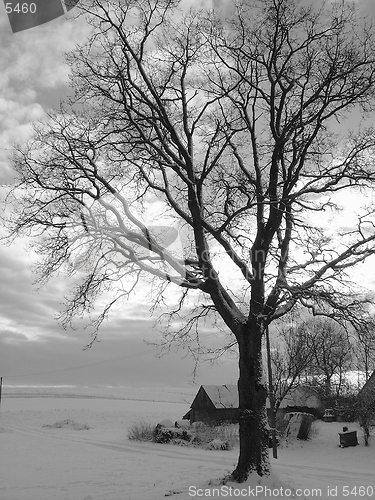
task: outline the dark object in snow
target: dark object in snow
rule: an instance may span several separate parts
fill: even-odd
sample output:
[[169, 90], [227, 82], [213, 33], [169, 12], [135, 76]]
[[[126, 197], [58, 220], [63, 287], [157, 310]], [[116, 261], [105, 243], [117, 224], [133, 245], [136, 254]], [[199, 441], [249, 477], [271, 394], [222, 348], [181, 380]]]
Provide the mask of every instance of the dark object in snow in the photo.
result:
[[322, 418], [323, 421], [326, 422], [331, 422], [336, 421], [336, 418], [334, 409], [326, 409], [324, 414]]
[[315, 418], [311, 415], [307, 414], [302, 414], [302, 419], [299, 431], [297, 437], [297, 439], [302, 440], [306, 440], [308, 439], [312, 423], [314, 419]]
[[[268, 441], [268, 448], [273, 448], [273, 441], [271, 436], [269, 436]], [[276, 437], [276, 444], [278, 447], [280, 442], [277, 436]]]
[[178, 440], [191, 441], [193, 437], [191, 433], [184, 429], [174, 428], [176, 427], [167, 428], [158, 424], [155, 428], [154, 432], [153, 437], [154, 442], [161, 443], [165, 444], [170, 442], [173, 440]]
[[352, 446], [358, 446], [357, 431], [346, 431], [342, 433], [339, 433], [340, 445], [341, 448]]
[[314, 420], [314, 416], [310, 414], [300, 412], [296, 412], [291, 414], [287, 428], [285, 432], [285, 436], [288, 441], [292, 441], [296, 439], [301, 440], [308, 440], [309, 434], [313, 420]]

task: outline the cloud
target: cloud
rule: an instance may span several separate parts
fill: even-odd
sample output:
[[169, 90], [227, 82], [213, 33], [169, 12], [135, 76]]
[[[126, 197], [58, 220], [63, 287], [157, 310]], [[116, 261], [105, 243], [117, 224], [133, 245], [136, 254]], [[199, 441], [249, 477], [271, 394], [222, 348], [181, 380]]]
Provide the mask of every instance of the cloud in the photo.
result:
[[32, 284], [35, 278], [32, 274], [29, 266], [30, 262], [27, 253], [22, 250], [20, 242], [9, 247], [0, 247], [0, 269], [2, 286], [0, 288], [0, 329], [20, 333], [30, 339], [36, 339], [40, 337], [54, 329], [54, 319], [55, 311], [58, 307], [58, 298], [53, 295], [54, 287], [53, 285], [44, 289], [38, 294]]
[[[85, 330], [83, 321], [77, 320], [77, 330], [62, 330], [55, 319], [56, 314], [61, 310], [64, 297], [74, 285], [74, 280], [58, 276], [39, 291], [31, 284], [36, 280], [30, 268], [34, 256], [23, 248], [24, 241], [20, 240], [10, 247], [0, 246], [0, 343], [2, 375], [6, 384], [53, 384], [168, 385], [186, 385], [191, 381], [194, 362], [184, 351], [172, 352], [161, 358], [156, 356], [158, 349], [143, 343], [143, 339], [154, 340], [161, 337], [152, 329], [155, 319], [150, 317], [149, 309], [150, 301], [144, 289], [122, 305], [102, 326], [98, 343], [88, 350], [82, 350], [91, 340], [89, 329]], [[0, 19], [0, 90], [0, 183], [9, 183], [13, 175], [9, 159], [14, 142], [25, 142], [32, 133], [31, 121], [45, 119], [47, 110], [51, 107], [57, 107], [68, 91], [69, 67], [65, 64], [63, 55], [86, 37], [89, 29], [83, 17], [71, 23], [62, 18], [42, 26], [15, 34], [11, 32], [7, 19], [4, 14]], [[202, 383], [229, 383], [236, 379], [236, 362], [211, 367], [207, 363], [201, 367]]]
[[82, 42], [88, 35], [89, 27], [87, 23], [83, 17], [73, 21], [62, 18], [30, 30], [15, 34], [8, 30], [3, 30], [0, 36], [2, 47], [0, 58], [0, 63], [2, 70], [0, 77], [2, 95], [14, 99], [21, 101], [36, 92], [43, 91], [43, 89], [52, 88], [66, 89], [68, 83], [69, 69], [64, 60], [64, 54], [74, 48], [76, 44]]
[[13, 179], [13, 173], [9, 161], [9, 155], [12, 149], [14, 143], [23, 143], [30, 137], [32, 130], [31, 122], [44, 119], [45, 113], [43, 107], [38, 103], [33, 102], [26, 104], [0, 97], [0, 184], [7, 184]]
[[83, 41], [87, 35], [89, 28], [83, 17], [72, 22], [64, 18], [60, 18], [50, 23], [16, 34], [12, 33], [6, 19], [3, 16], [0, 20], [0, 43], [2, 48], [0, 55], [0, 183], [4, 184], [10, 182], [12, 178], [12, 170], [10, 166], [9, 158], [14, 142], [23, 142], [29, 138], [32, 130], [31, 122], [44, 119], [47, 108], [59, 106], [60, 98], [68, 92], [68, 82], [70, 70], [64, 61], [64, 53], [73, 49], [76, 44]]
[[[155, 318], [150, 317], [149, 304], [145, 302], [142, 293], [123, 303], [122, 308], [109, 317], [102, 325], [98, 341], [90, 350], [83, 350], [91, 340], [90, 331], [83, 328], [83, 322], [77, 320], [77, 330], [62, 330], [54, 318], [61, 307], [61, 302], [73, 283], [58, 276], [38, 292], [32, 284], [35, 278], [30, 269], [33, 256], [24, 250], [19, 241], [11, 247], [0, 247], [0, 273], [2, 280], [0, 291], [0, 331], [1, 373], [6, 385], [53, 385], [70, 384], [74, 385], [153, 386], [186, 386], [193, 381], [194, 360], [183, 349], [174, 349], [159, 358], [159, 348], [153, 345], [145, 344], [144, 340], [154, 342], [161, 338], [161, 333], [153, 329]], [[198, 371], [197, 383], [224, 383], [235, 382], [237, 377], [237, 360], [222, 357], [219, 364], [202, 363]], [[201, 333], [210, 342], [219, 343], [212, 328], [202, 328]]]

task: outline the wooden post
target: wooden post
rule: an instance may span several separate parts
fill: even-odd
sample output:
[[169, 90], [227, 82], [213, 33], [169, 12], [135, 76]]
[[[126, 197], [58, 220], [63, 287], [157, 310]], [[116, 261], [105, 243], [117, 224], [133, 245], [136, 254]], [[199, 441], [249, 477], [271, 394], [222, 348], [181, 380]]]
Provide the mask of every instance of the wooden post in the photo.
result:
[[269, 329], [267, 324], [266, 331], [266, 347], [267, 355], [268, 377], [269, 394], [270, 408], [270, 419], [272, 442], [273, 454], [273, 458], [278, 459], [277, 448], [276, 425], [276, 419], [273, 388], [272, 372], [271, 353], [270, 348]]

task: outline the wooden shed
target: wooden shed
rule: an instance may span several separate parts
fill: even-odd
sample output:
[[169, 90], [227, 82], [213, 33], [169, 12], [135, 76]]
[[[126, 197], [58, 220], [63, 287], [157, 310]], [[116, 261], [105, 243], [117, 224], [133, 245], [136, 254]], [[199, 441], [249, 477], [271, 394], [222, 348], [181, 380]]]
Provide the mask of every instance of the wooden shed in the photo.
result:
[[191, 423], [198, 421], [209, 423], [219, 423], [225, 421], [234, 423], [238, 422], [238, 392], [237, 385], [227, 384], [229, 385], [201, 385], [191, 405], [191, 409], [183, 417], [183, 419], [189, 419]]

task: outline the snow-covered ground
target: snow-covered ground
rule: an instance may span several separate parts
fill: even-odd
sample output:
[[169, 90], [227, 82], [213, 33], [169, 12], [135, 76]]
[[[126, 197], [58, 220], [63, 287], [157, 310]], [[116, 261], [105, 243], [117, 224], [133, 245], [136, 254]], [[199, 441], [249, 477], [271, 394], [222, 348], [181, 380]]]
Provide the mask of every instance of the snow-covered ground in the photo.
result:
[[[297, 498], [343, 499], [375, 498], [375, 435], [373, 445], [365, 447], [360, 429], [354, 424], [348, 424], [350, 430], [358, 430], [360, 446], [343, 449], [339, 447], [338, 433], [345, 424], [316, 422], [311, 440], [307, 442], [296, 442], [279, 450], [279, 459], [271, 459], [273, 474], [257, 488], [256, 478], [251, 478], [247, 485], [228, 485], [222, 488], [217, 480], [234, 469], [239, 449], [229, 451], [212, 451], [167, 445], [134, 442], [127, 439], [127, 428], [134, 421], [145, 420], [156, 423], [164, 418], [179, 419], [188, 409], [196, 389], [121, 389], [94, 389], [81, 391], [66, 388], [58, 390], [17, 389], [17, 397], [10, 397], [9, 390], [5, 390], [0, 413], [0, 500], [160, 500], [170, 495], [173, 500], [187, 500], [193, 498], [290, 498], [293, 491]], [[70, 420], [76, 424], [55, 428], [54, 423]], [[68, 393], [77, 397], [65, 397]]]

